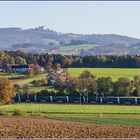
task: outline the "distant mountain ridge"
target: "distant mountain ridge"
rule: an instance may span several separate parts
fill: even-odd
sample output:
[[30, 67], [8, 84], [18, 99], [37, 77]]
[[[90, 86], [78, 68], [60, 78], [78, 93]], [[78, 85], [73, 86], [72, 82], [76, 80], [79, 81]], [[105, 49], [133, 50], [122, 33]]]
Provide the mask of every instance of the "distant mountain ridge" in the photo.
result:
[[48, 29], [47, 30], [44, 26], [40, 26], [40, 27], [28, 29], [16, 28], [0, 28], [0, 50], [21, 50], [30, 52], [35, 53], [58, 53], [65, 54], [86, 55], [120, 55], [127, 54], [131, 55], [140, 54], [140, 39], [124, 36], [112, 34], [83, 34], [63, 33], [58, 32]]

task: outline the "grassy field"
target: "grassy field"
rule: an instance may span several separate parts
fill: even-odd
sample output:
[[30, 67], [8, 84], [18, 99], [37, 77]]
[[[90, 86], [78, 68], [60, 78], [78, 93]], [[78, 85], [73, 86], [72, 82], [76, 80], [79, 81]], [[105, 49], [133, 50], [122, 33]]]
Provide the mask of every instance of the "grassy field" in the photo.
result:
[[[108, 76], [112, 77], [113, 80], [117, 80], [120, 77], [126, 77], [130, 79], [134, 79], [132, 78], [136, 75], [140, 75], [140, 69], [132, 68], [68, 68], [68, 71], [71, 76], [79, 76], [84, 70], [88, 70], [92, 73], [96, 75], [97, 79], [99, 77], [108, 77]], [[0, 78], [3, 77], [5, 77], [13, 79], [14, 83], [16, 83], [22, 86], [22, 85], [29, 84], [34, 80], [38, 80], [44, 78], [46, 78], [47, 74], [43, 74], [30, 78], [23, 78], [26, 76], [23, 74], [14, 74], [8, 75], [0, 74]]]
[[8, 114], [12, 114], [15, 109], [19, 109], [25, 111], [31, 115], [41, 115], [45, 116], [49, 118], [63, 120], [75, 121], [86, 122], [90, 122], [102, 124], [110, 124], [125, 125], [136, 126], [140, 126], [140, 107], [138, 106], [129, 106], [109, 105], [76, 105], [52, 104], [38, 104], [29, 103], [25, 104], [20, 104], [6, 105], [0, 106], [0, 110], [3, 110], [7, 112]]
[[0, 78], [8, 78], [12, 80], [13, 80], [13, 82], [22, 86], [26, 84], [30, 84], [30, 82], [32, 82], [34, 80], [38, 80], [46, 78], [47, 74], [45, 73], [46, 74], [41, 74], [33, 77], [27, 78], [25, 74], [22, 74], [15, 73], [8, 75], [4, 74], [0, 74]]
[[132, 68], [69, 68], [68, 70], [70, 74], [70, 75], [74, 76], [78, 76], [80, 74], [85, 70], [88, 70], [92, 73], [96, 75], [96, 77], [104, 77], [102, 76], [106, 77], [110, 76], [114, 80], [118, 79], [120, 77], [126, 77], [130, 79], [134, 79], [132, 78], [136, 75], [140, 75], [140, 69]]
[[46, 74], [41, 74], [34, 77], [28, 78], [23, 79], [25, 78], [22, 79], [16, 80], [14, 80], [15, 83], [21, 85], [22, 86], [26, 84], [30, 84], [33, 80], [38, 80], [46, 78]]
[[42, 90], [46, 90], [46, 89], [50, 91], [54, 89], [53, 88], [49, 86], [45, 86], [33, 87], [34, 86], [30, 83], [34, 80], [38, 80], [46, 78], [47, 74], [41, 74], [34, 77], [27, 78], [25, 75], [26, 74], [21, 74], [15, 73], [8, 75], [7, 75], [3, 73], [1, 73], [0, 76], [0, 78], [4, 78], [2, 77], [7, 78], [8, 78], [12, 80], [13, 80], [14, 84], [19, 84], [21, 86], [27, 85], [31, 87], [29, 88], [35, 92], [38, 92]]

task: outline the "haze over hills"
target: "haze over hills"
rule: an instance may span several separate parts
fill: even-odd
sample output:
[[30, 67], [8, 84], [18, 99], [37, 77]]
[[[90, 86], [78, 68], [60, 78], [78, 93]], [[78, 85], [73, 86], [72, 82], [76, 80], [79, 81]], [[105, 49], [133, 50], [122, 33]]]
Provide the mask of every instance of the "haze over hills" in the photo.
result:
[[43, 26], [40, 27], [28, 29], [14, 28], [0, 28], [0, 50], [21, 50], [30, 52], [35, 53], [57, 53], [66, 54], [87, 55], [121, 55], [126, 54], [133, 55], [140, 54], [140, 39], [124, 36], [112, 34], [83, 34], [63, 33], [58, 32], [48, 29], [47, 29]]

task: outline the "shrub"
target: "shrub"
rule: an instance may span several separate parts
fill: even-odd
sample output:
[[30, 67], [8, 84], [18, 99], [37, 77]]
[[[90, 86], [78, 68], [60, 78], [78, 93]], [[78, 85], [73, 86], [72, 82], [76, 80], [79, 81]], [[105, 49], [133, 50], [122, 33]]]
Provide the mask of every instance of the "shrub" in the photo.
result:
[[24, 111], [19, 109], [15, 109], [13, 115], [26, 116], [27, 116], [27, 112]]
[[4, 110], [0, 110], [0, 115], [8, 115], [8, 113]]

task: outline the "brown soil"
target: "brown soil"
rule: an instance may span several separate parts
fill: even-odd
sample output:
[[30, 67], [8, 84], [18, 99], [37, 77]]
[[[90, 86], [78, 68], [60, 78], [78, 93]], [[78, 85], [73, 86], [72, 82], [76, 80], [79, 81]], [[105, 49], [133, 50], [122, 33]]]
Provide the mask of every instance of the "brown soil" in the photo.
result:
[[102, 125], [90, 123], [69, 122], [54, 120], [53, 120], [45, 118], [33, 117], [35, 118], [27, 117], [16, 117], [0, 116], [0, 138], [136, 138], [140, 137], [140, 127], [134, 127], [107, 125]]

